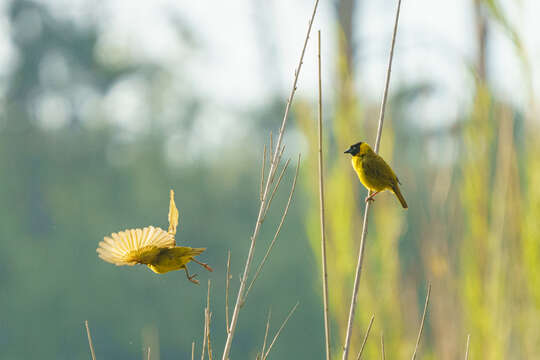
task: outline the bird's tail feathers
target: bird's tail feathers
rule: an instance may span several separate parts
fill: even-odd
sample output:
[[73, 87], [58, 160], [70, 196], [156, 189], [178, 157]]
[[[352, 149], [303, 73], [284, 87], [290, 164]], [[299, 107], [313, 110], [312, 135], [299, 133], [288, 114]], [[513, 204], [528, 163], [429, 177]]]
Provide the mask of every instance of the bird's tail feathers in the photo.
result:
[[402, 195], [398, 185], [396, 184], [392, 189], [394, 193], [400, 202], [403, 208], [407, 209], [408, 207], [407, 203]]
[[191, 248], [190, 251], [190, 255], [195, 256], [199, 255], [207, 249], [205, 248]]

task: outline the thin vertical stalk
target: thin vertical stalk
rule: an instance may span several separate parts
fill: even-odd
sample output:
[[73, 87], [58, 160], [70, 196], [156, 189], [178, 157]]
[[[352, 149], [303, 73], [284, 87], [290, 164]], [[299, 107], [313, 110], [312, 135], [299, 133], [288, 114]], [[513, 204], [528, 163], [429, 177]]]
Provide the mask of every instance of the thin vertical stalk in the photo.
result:
[[318, 147], [319, 179], [320, 209], [321, 242], [322, 279], [323, 291], [323, 311], [324, 321], [325, 339], [326, 359], [330, 360], [330, 333], [328, 299], [328, 278], [326, 252], [325, 219], [324, 190], [323, 150], [322, 147], [322, 91], [321, 68], [321, 32], [319, 29], [318, 34], [318, 101]]
[[[204, 329], [203, 342], [201, 354], [201, 360], [204, 360], [206, 347], [210, 340], [209, 336], [210, 328], [210, 307], [209, 303], [210, 299], [210, 293], [211, 281], [212, 280], [208, 279], [207, 301], [207, 305], [204, 312], [205, 316]], [[208, 348], [209, 355], [209, 359], [211, 357], [210, 350], [210, 345]]]
[[[229, 323], [229, 296], [230, 276], [230, 249], [228, 252], [227, 264], [226, 279], [226, 286], [225, 307], [226, 325], [226, 329], [227, 335], [229, 332], [229, 328], [230, 330]], [[266, 154], [266, 150], [265, 148], [265, 152]]]
[[264, 356], [268, 337], [268, 333], [270, 324], [271, 314], [271, 309], [269, 309], [269, 311], [266, 325], [265, 332], [261, 354], [261, 359], [263, 355]]
[[91, 352], [92, 360], [96, 360], [95, 352], [94, 349], [92, 340], [88, 323], [88, 320], [85, 320], [85, 325], [88, 339], [89, 345]]
[[465, 360], [468, 360], [469, 356], [469, 352], [470, 338], [470, 334], [468, 334], [467, 337], [466, 349], [465, 356]]
[[424, 325], [430, 298], [431, 288], [431, 284], [429, 284], [428, 287], [424, 308], [423, 314], [419, 331], [416, 344], [412, 358], [412, 360], [415, 360], [421, 337]]
[[361, 348], [357, 356], [357, 360], [360, 360], [361, 357], [365, 346], [370, 333], [371, 328], [374, 320], [374, 315], [372, 315], [370, 322], [362, 343]]
[[[365, 241], [367, 233], [368, 216], [370, 207], [370, 202], [366, 202], [363, 221], [363, 228], [362, 232], [354, 283], [348, 321], [342, 359], [347, 360], [350, 348], [350, 344], [358, 294], [365, 246]], [[382, 132], [390, 79], [396, 38], [401, 4], [401, 0], [398, 0], [391, 45], [383, 96], [381, 106], [377, 133], [374, 150], [377, 154], [378, 152]]]
[[381, 333], [381, 354], [382, 360], [385, 360], [385, 356], [384, 341], [384, 336], [382, 331]]

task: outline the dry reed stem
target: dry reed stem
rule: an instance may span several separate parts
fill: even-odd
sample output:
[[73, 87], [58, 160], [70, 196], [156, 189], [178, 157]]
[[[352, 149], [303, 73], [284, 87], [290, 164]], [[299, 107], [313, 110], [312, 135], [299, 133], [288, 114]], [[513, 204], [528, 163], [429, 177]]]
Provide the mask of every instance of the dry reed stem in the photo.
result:
[[195, 350], [195, 343], [193, 340], [192, 345], [192, 351], [191, 360], [194, 360]]
[[325, 218], [324, 191], [324, 176], [323, 161], [322, 138], [322, 91], [321, 68], [321, 32], [319, 29], [318, 34], [318, 49], [317, 53], [318, 61], [318, 144], [319, 184], [320, 206], [321, 249], [322, 274], [323, 296], [323, 310], [325, 337], [326, 360], [330, 360], [330, 331], [328, 301], [328, 278], [326, 252]]
[[[227, 335], [229, 332], [229, 297], [230, 275], [230, 250], [228, 250], [227, 266], [226, 277], [226, 286], [225, 303], [225, 307], [226, 325], [226, 329]], [[266, 148], [265, 151], [266, 153]]]
[[211, 360], [213, 359], [213, 354], [211, 342], [210, 333], [210, 326], [212, 313], [208, 310], [207, 316], [207, 320], [208, 324], [207, 325], [208, 330], [207, 333], [207, 345], [208, 355], [208, 359]]
[[206, 343], [207, 335], [206, 337], [207, 332], [206, 321], [206, 312], [205, 315], [204, 331], [203, 336], [203, 341], [201, 353], [201, 360], [204, 360], [204, 358], [206, 347]]
[[256, 223], [253, 231], [246, 261], [244, 268], [242, 277], [238, 291], [237, 298], [231, 320], [230, 329], [223, 350], [222, 360], [228, 360], [238, 320], [240, 308], [245, 299], [244, 293], [254, 254], [256, 240], [259, 233], [265, 211], [267, 198], [271, 183], [277, 168], [278, 162], [277, 162], [287, 122], [289, 111], [296, 92], [299, 75], [302, 67], [304, 56], [312, 26], [319, 2], [319, 0], [316, 0], [311, 17], [309, 21], [306, 35], [297, 68], [294, 73], [294, 78], [290, 94], [287, 102], [278, 137], [272, 159], [270, 163], [270, 167], [267, 179], [259, 209]]
[[270, 131], [270, 136], [269, 134], [270, 140], [269, 138], [270, 144], [269, 151], [269, 155], [272, 155], [274, 153], [273, 144], [273, 133], [274, 132]]
[[279, 176], [278, 175], [278, 180], [272, 192], [270, 197], [265, 211], [264, 218], [265, 218], [268, 211], [276, 193], [278, 189], [285, 172], [288, 167], [289, 163], [290, 163], [290, 159], [288, 159], [283, 167], [283, 168]]
[[259, 200], [262, 201], [263, 190], [264, 184], [264, 177], [265, 173], [266, 159], [267, 153], [266, 144], [264, 144], [263, 155], [263, 159], [261, 169], [260, 185], [259, 194]]
[[204, 327], [203, 342], [201, 354], [201, 360], [204, 360], [204, 358], [206, 347], [209, 332], [209, 311], [210, 291], [211, 281], [212, 280], [208, 279], [207, 301], [207, 305], [205, 309], [205, 320]]
[[290, 318], [292, 316], [299, 304], [299, 302], [296, 303], [296, 304], [291, 310], [285, 319], [276, 333], [272, 341], [269, 346], [267, 351], [263, 356], [262, 360], [265, 360], [268, 356], [271, 350], [279, 336], [282, 331]]
[[[358, 294], [360, 279], [362, 268], [365, 245], [365, 241], [367, 233], [368, 216], [370, 207], [370, 202], [367, 202], [365, 206], [361, 239], [356, 270], [351, 302], [347, 326], [345, 341], [343, 349], [343, 353], [342, 360], [347, 360], [348, 358], [350, 344]], [[374, 150], [377, 154], [379, 147], [380, 141], [382, 134], [383, 125], [389, 86], [395, 43], [397, 32], [400, 10], [401, 4], [401, 0], [398, 0], [390, 51], [384, 90], [380, 112], [377, 133]], [[368, 195], [372, 195], [370, 190]]]
[[[269, 209], [276, 192], [280, 184], [282, 178], [289, 164], [290, 160], [289, 158], [288, 160], [284, 166], [279, 176], [278, 177], [278, 181], [277, 183], [274, 187], [270, 197], [267, 203], [266, 208], [264, 212], [263, 219], [264, 220]], [[277, 159], [277, 164], [281, 163], [281, 159], [285, 149], [285, 145], [284, 144], [279, 153]], [[272, 185], [274, 183], [275, 171], [274, 173], [270, 179], [269, 181]]]
[[368, 338], [370, 333], [371, 328], [374, 321], [374, 315], [372, 315], [370, 322], [362, 343], [361, 348], [357, 356], [357, 360], [360, 360], [362, 354]]
[[465, 356], [465, 360], [468, 360], [469, 354], [470, 337], [470, 334], [468, 334], [467, 337], [466, 349]]
[[210, 311], [210, 295], [211, 281], [212, 280], [208, 279], [208, 285], [207, 302], [207, 306], [205, 310], [205, 325], [207, 329], [206, 334], [207, 345], [208, 355], [209, 360], [212, 360], [213, 355], [212, 352], [211, 342], [210, 335], [210, 330], [211, 318], [212, 314]]
[[269, 309], [268, 317], [267, 319], [265, 333], [261, 354], [261, 357], [265, 352], [266, 346], [268, 334], [270, 322], [271, 316], [271, 309]]
[[295, 175], [293, 181], [290, 192], [289, 197], [280, 222], [272, 240], [264, 256], [255, 273], [251, 282], [246, 291], [246, 293], [241, 305], [242, 307], [253, 285], [257, 279], [273, 248], [280, 232], [289, 209], [295, 189], [298, 176], [301, 157], [299, 153], [298, 160]]
[[430, 296], [431, 290], [431, 284], [429, 284], [428, 287], [424, 308], [423, 314], [419, 331], [417, 338], [415, 349], [411, 360], [415, 360], [421, 337], [425, 321], [427, 310], [429, 303]]
[[[268, 174], [267, 182], [270, 184], [274, 184], [275, 175], [281, 161], [282, 156], [285, 149], [285, 145], [282, 145], [284, 146], [280, 148], [276, 148], [274, 155], [278, 155], [272, 159], [276, 161], [276, 166], [273, 172]], [[270, 204], [273, 197], [274, 196], [271, 196], [269, 200], [267, 200], [267, 204], [265, 209], [263, 218], [265, 216]], [[274, 195], [276, 189], [274, 188], [272, 195]], [[272, 161], [271, 166], [273, 162], [274, 161]], [[282, 169], [282, 173], [284, 172]]]
[[91, 353], [92, 359], [95, 360], [96, 360], [95, 352], [94, 349], [93, 344], [89, 327], [88, 322], [88, 320], [85, 320], [85, 324], [88, 340]]
[[147, 360], [150, 360], [151, 358], [151, 349], [149, 346], [147, 349]]
[[385, 354], [384, 343], [384, 339], [383, 332], [381, 332], [381, 350], [382, 360], [385, 360]]

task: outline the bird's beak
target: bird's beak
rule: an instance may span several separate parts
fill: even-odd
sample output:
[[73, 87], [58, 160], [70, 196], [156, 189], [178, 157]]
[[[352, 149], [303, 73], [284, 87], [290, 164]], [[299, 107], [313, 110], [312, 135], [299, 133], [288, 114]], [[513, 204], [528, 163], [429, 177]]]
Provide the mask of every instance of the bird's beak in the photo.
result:
[[351, 153], [352, 151], [352, 149], [350, 148], [347, 150], [343, 152], [346, 153]]

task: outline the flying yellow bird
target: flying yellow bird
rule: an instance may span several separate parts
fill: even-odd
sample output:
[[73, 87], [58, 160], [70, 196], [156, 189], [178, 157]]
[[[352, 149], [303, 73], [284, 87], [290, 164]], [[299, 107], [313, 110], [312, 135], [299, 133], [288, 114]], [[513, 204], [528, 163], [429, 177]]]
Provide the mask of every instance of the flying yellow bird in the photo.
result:
[[385, 162], [383, 158], [376, 154], [367, 143], [361, 142], [349, 146], [351, 147], [343, 153], [352, 154], [352, 165], [357, 174], [360, 181], [367, 189], [375, 192], [366, 198], [366, 201], [374, 201], [374, 196], [380, 192], [386, 190], [392, 191], [396, 196], [404, 208], [409, 208], [399, 188], [399, 180], [389, 165]]
[[191, 282], [198, 284], [199, 282], [194, 278], [198, 275], [196, 274], [190, 276], [186, 264], [192, 261], [202, 266], [209, 271], [214, 271], [208, 264], [197, 261], [194, 257], [200, 254], [206, 250], [205, 248], [196, 248], [176, 246], [175, 236], [178, 223], [178, 211], [174, 202], [174, 193], [171, 189], [170, 196], [169, 219], [169, 230], [168, 232], [158, 227], [149, 226], [142, 229], [133, 229], [127, 230], [104, 237], [104, 241], [100, 242], [97, 251], [100, 258], [117, 266], [126, 265], [144, 264], [157, 274], [161, 274], [177, 270], [184, 269], [187, 277]]

